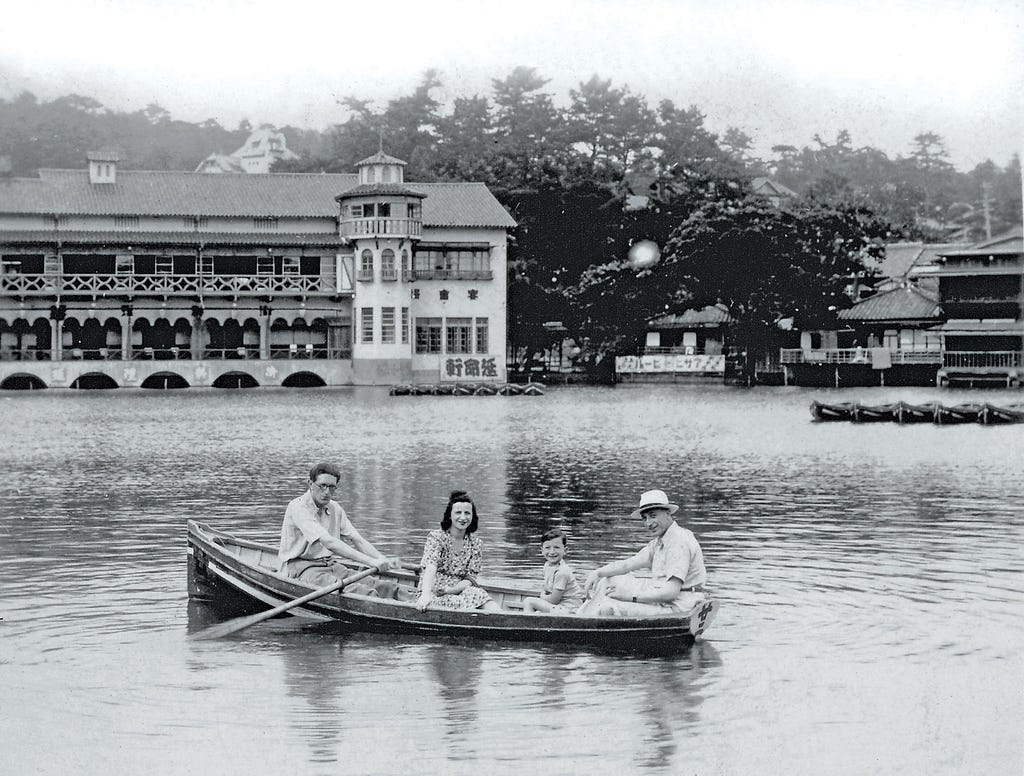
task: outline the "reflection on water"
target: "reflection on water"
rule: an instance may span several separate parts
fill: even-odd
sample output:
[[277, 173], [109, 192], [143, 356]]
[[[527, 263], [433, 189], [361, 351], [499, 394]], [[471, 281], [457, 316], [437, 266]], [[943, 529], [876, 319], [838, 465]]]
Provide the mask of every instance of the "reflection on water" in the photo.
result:
[[[0, 467], [0, 680], [6, 688], [1, 740], [40, 742], [4, 751], [9, 773], [195, 772], [195, 762], [222, 773], [444, 772], [739, 773], [1020, 773], [1024, 755], [1017, 727], [1024, 711], [1018, 680], [1022, 674], [1024, 427], [810, 423], [809, 401], [966, 401], [974, 394], [916, 388], [825, 391], [667, 386], [551, 389], [545, 397], [388, 397], [385, 389], [65, 393], [0, 395]], [[306, 470], [319, 457], [343, 465], [341, 500], [355, 522], [381, 549], [416, 561], [453, 487], [469, 488], [479, 505], [486, 575], [540, 582], [539, 535], [557, 525], [570, 534], [568, 559], [581, 576], [600, 563], [635, 552], [646, 539], [628, 515], [640, 491], [659, 486], [673, 496], [703, 546], [712, 589], [724, 605], [706, 640], [673, 658], [640, 658], [541, 645], [342, 633], [333, 626], [274, 619], [216, 642], [189, 642], [185, 635], [222, 617], [186, 597], [185, 520], [191, 517], [274, 544], [284, 507], [304, 486]], [[985, 393], [996, 405], [1020, 401], [1019, 391]]]

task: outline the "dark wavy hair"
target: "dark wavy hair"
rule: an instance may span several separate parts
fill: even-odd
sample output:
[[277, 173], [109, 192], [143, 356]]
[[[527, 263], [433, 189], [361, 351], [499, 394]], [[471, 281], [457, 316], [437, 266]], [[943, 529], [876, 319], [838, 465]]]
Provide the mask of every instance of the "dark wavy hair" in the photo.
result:
[[315, 482], [320, 474], [327, 474], [333, 477], [340, 482], [341, 478], [341, 473], [339, 467], [332, 463], [328, 462], [320, 462], [312, 467], [309, 474], [309, 482]]
[[466, 536], [470, 535], [476, 531], [478, 527], [478, 515], [476, 505], [466, 491], [456, 490], [451, 492], [443, 517], [440, 523], [441, 529], [447, 532], [452, 525], [451, 514], [453, 505], [457, 503], [470, 503], [472, 510], [472, 520], [466, 531]]

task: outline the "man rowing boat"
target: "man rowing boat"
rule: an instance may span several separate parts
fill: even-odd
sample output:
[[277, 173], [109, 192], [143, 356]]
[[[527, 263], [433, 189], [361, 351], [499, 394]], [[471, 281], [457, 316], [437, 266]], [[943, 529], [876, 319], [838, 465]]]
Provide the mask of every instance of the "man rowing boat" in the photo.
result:
[[[280, 574], [320, 587], [324, 587], [355, 572], [344, 561], [376, 567], [381, 571], [402, 567], [399, 558], [385, 556], [360, 534], [338, 502], [333, 500], [340, 478], [340, 470], [332, 463], [319, 463], [310, 469], [308, 491], [290, 502], [285, 512], [278, 556]], [[370, 578], [362, 583], [352, 583], [345, 591], [390, 598], [398, 587], [391, 581]]]

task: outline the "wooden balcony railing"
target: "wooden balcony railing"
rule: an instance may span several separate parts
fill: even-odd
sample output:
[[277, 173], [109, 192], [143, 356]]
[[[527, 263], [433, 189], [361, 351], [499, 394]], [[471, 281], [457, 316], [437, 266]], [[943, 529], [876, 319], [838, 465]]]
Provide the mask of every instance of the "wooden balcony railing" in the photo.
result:
[[490, 280], [494, 277], [491, 269], [414, 269], [412, 272], [412, 279], [433, 280]]
[[[351, 349], [338, 349], [330, 350], [324, 345], [271, 344], [269, 350], [270, 359], [294, 360], [317, 359], [352, 359]], [[129, 353], [129, 359], [141, 361], [192, 360], [192, 352], [186, 347], [157, 348], [151, 347], [133, 347]], [[117, 345], [104, 348], [93, 349], [79, 348], [64, 348], [61, 352], [61, 361], [122, 361], [122, 349]], [[221, 360], [260, 359], [260, 350], [258, 346], [249, 345], [233, 348], [205, 348], [202, 353], [202, 359]], [[0, 362], [19, 361], [49, 361], [52, 357], [51, 350], [34, 348], [19, 350], [4, 348], [0, 350]]]
[[370, 235], [379, 236], [398, 236], [419, 237], [422, 233], [422, 221], [417, 219], [401, 218], [359, 218], [342, 220], [339, 224], [339, 234], [343, 237], [354, 237]]
[[0, 274], [0, 294], [33, 295], [117, 293], [174, 295], [217, 294], [245, 296], [263, 295], [276, 293], [333, 294], [337, 293], [333, 280], [316, 275], [281, 274], [235, 275], [161, 274], [143, 274], [126, 273], [122, 274]]
[[[867, 348], [803, 349], [780, 349], [780, 364], [807, 363], [848, 364], [860, 363], [871, 364], [871, 349]], [[889, 351], [892, 364], [941, 364], [943, 356], [941, 351], [937, 349], [911, 350], [893, 349]]]
[[1013, 367], [1018, 367], [1022, 365], [1022, 351], [988, 351], [972, 352], [948, 351], [943, 354], [942, 362], [944, 367], [961, 368], [979, 368], [992, 367], [996, 368]]
[[643, 354], [648, 355], [661, 355], [668, 354], [691, 355], [702, 355], [706, 353], [703, 348], [692, 346], [646, 346], [643, 350]]

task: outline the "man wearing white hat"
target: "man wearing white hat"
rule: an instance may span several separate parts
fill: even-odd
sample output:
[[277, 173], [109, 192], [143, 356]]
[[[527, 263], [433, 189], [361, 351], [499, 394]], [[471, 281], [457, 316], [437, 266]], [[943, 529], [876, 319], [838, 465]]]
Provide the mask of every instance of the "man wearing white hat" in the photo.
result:
[[[704, 597], [706, 574], [702, 551], [693, 533], [677, 524], [673, 516], [679, 509], [662, 490], [648, 490], [641, 495], [638, 508], [631, 513], [631, 518], [642, 520], [653, 539], [634, 556], [607, 564], [591, 572], [585, 580], [584, 589], [590, 598], [580, 610], [579, 614], [589, 614], [637, 616], [665, 611], [688, 611], [696, 602]], [[636, 578], [629, 573], [641, 569], [651, 569], [651, 579]]]

